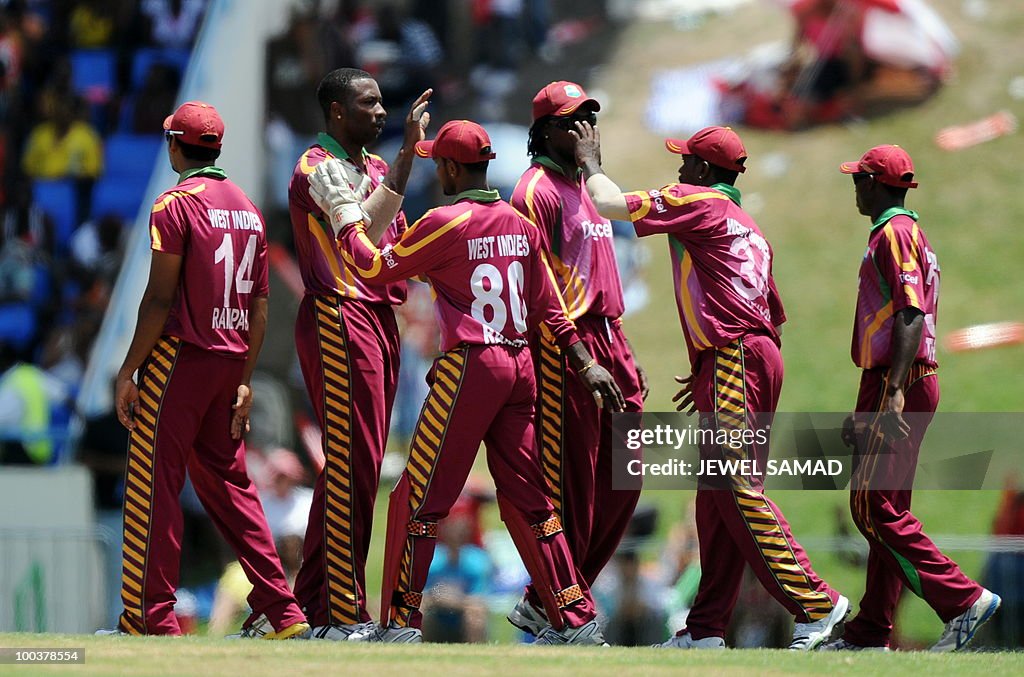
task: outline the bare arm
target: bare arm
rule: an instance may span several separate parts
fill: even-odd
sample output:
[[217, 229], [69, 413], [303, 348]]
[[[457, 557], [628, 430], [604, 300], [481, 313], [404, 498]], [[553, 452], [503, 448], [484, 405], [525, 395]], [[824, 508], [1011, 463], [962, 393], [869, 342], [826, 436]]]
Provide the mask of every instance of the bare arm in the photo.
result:
[[902, 416], [905, 403], [903, 387], [919, 347], [924, 325], [924, 315], [918, 308], [908, 307], [899, 311], [894, 318], [893, 323], [892, 351], [893, 355], [886, 382], [884, 412], [890, 415], [892, 419], [889, 432], [899, 439], [906, 437], [911, 429]]
[[625, 198], [618, 186], [604, 173], [600, 163], [600, 131], [585, 122], [576, 122], [576, 130], [569, 132], [577, 137], [575, 154], [577, 165], [582, 169], [589, 195], [599, 213], [606, 218], [616, 220], [629, 220], [629, 212]]
[[131, 410], [138, 401], [138, 390], [132, 378], [149, 355], [162, 333], [177, 290], [182, 260], [180, 255], [153, 251], [149, 280], [139, 307], [136, 329], [127, 354], [115, 380], [115, 406], [119, 420], [129, 431], [135, 428]]
[[364, 201], [363, 208], [371, 220], [365, 233], [373, 243], [378, 244], [400, 209], [415, 154], [414, 149], [415, 143], [424, 139], [430, 116], [426, 111], [433, 89], [426, 89], [412, 105], [405, 121], [405, 133], [403, 143], [383, 182]]

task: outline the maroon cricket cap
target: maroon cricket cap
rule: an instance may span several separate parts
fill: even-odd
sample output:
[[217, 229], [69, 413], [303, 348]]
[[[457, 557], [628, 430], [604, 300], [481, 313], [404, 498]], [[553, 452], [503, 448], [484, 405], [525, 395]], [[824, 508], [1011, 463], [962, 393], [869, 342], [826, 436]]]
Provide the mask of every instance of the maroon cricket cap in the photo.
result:
[[177, 136], [182, 143], [216, 149], [221, 148], [225, 127], [221, 117], [213, 106], [199, 101], [190, 101], [183, 104], [171, 115], [164, 119], [163, 128], [166, 133]]
[[468, 120], [452, 120], [442, 126], [432, 141], [420, 141], [415, 144], [416, 153], [421, 157], [427, 158], [438, 157], [452, 160], [464, 164], [471, 164], [494, 159], [496, 156], [491, 147], [491, 142], [487, 133], [481, 125]]
[[844, 174], [864, 173], [872, 175], [881, 183], [902, 188], [915, 188], [919, 185], [914, 180], [914, 169], [912, 161], [908, 153], [898, 145], [881, 145], [873, 148], [866, 152], [858, 161], [841, 163], [840, 170]]
[[575, 83], [567, 81], [557, 81], [549, 84], [539, 91], [533, 100], [532, 108], [534, 121], [546, 116], [566, 117], [570, 115], [585, 103], [593, 103], [593, 111], [600, 111], [600, 103], [595, 99], [589, 98], [581, 86]]
[[675, 154], [688, 155], [694, 155], [710, 163], [722, 168], [742, 173], [746, 171], [742, 163], [748, 157], [744, 146], [738, 135], [729, 127], [713, 126], [702, 129], [694, 134], [686, 141], [675, 139], [665, 139], [666, 149]]

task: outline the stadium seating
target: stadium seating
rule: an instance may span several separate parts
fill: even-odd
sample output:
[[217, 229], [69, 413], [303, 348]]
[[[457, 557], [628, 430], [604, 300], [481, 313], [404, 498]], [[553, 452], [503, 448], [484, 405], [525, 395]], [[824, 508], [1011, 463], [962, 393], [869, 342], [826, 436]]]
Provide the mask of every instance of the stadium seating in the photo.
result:
[[72, 233], [77, 226], [77, 194], [74, 181], [69, 179], [58, 180], [35, 180], [32, 185], [33, 197], [34, 202], [53, 220], [55, 241], [58, 248], [63, 251], [66, 247]]
[[24, 350], [35, 337], [37, 329], [37, 319], [31, 304], [27, 303], [16, 303], [0, 304], [0, 341], [6, 342], [19, 350]]
[[95, 183], [90, 218], [98, 218], [107, 214], [115, 214], [129, 222], [133, 222], [142, 204], [149, 181], [149, 170], [142, 174], [131, 177], [124, 176], [118, 177], [105, 176]]
[[72, 69], [72, 84], [74, 91], [91, 104], [102, 104], [108, 101], [117, 87], [116, 76], [116, 55], [113, 50], [99, 49], [80, 49], [72, 52], [70, 57]]
[[140, 176], [148, 177], [153, 167], [154, 161], [158, 153], [162, 150], [163, 140], [160, 135], [140, 135], [125, 133], [114, 133], [106, 139], [104, 149], [104, 179], [127, 177], [129, 179], [135, 179]]

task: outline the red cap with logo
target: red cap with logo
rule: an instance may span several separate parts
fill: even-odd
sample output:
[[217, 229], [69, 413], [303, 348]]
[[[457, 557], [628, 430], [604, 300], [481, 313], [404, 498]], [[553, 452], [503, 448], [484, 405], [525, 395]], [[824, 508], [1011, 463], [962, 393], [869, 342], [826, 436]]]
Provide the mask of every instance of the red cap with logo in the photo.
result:
[[881, 145], [871, 149], [864, 154], [859, 161], [841, 163], [840, 171], [846, 174], [865, 173], [874, 176], [876, 180], [884, 184], [904, 188], [918, 188], [918, 183], [914, 181], [914, 169], [912, 161], [908, 153], [898, 145]]
[[703, 129], [695, 133], [686, 141], [675, 139], [665, 139], [666, 149], [675, 154], [688, 155], [694, 155], [710, 163], [722, 168], [742, 173], [746, 171], [742, 163], [748, 157], [744, 146], [738, 135], [730, 127], [712, 126]]
[[592, 103], [593, 111], [600, 111], [600, 103], [595, 99], [589, 98], [580, 85], [567, 81], [557, 81], [549, 84], [539, 91], [533, 100], [533, 117], [534, 121], [546, 116], [564, 117], [573, 114], [583, 103]]
[[491, 142], [487, 133], [482, 126], [470, 120], [452, 120], [442, 126], [433, 141], [418, 141], [415, 146], [416, 153], [421, 157], [428, 158], [436, 157], [448, 159], [464, 164], [472, 164], [496, 158], [491, 148]]
[[220, 150], [225, 129], [224, 123], [214, 107], [203, 102], [197, 101], [190, 101], [183, 104], [171, 115], [164, 120], [163, 127], [165, 133], [176, 136], [182, 142], [187, 144]]

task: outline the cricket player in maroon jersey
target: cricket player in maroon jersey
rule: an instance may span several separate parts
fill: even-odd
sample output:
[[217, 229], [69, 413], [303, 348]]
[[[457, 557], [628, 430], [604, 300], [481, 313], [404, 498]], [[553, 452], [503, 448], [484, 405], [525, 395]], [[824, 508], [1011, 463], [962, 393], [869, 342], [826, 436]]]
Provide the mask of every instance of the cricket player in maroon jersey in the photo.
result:
[[844, 426], [844, 440], [854, 447], [855, 469], [852, 481], [851, 508], [854, 521], [870, 545], [866, 587], [857, 616], [846, 625], [843, 637], [822, 647], [826, 650], [887, 650], [896, 606], [904, 585], [928, 603], [945, 623], [944, 631], [932, 651], [955, 651], [964, 647], [999, 607], [1001, 598], [973, 581], [925, 535], [920, 521], [910, 512], [911, 492], [920, 446], [938, 404], [939, 394], [935, 348], [940, 272], [937, 258], [918, 222], [918, 214], [904, 207], [907, 190], [917, 186], [910, 154], [896, 145], [881, 145], [870, 149], [857, 161], [841, 164], [840, 171], [852, 175], [858, 212], [871, 220], [867, 249], [861, 262], [852, 345], [852, 361], [863, 370], [855, 413]]
[[[741, 194], [734, 184], [748, 156], [738, 135], [727, 127], [711, 127], [698, 131], [688, 140], [666, 140], [668, 151], [683, 156], [678, 182], [659, 189], [623, 194], [600, 168], [600, 133], [586, 122], [577, 123], [576, 158], [586, 178], [587, 188], [600, 213], [609, 218], [630, 218], [639, 237], [665, 233], [672, 256], [677, 303], [693, 375], [676, 379], [685, 386], [675, 397], [680, 409], [697, 410], [721, 430], [764, 429], [776, 409], [783, 379], [779, 327], [786, 319], [772, 275], [772, 249], [753, 219], [740, 206]], [[724, 487], [699, 486], [696, 501], [696, 522], [700, 544], [701, 582], [685, 628], [660, 646], [678, 648], [720, 648], [738, 596], [744, 565], [749, 565], [764, 587], [796, 618], [791, 650], [812, 650], [829, 638], [833, 629], [847, 614], [850, 602], [818, 577], [778, 507], [763, 493], [763, 475], [733, 476]], [[757, 443], [730, 449], [701, 448], [702, 457], [725, 454], [766, 467], [768, 444]]]
[[208, 514], [236, 554], [253, 588], [248, 600], [253, 612], [243, 626], [242, 636], [282, 639], [308, 636], [310, 628], [289, 589], [256, 490], [246, 472], [243, 433], [248, 430], [252, 396], [250, 381], [264, 337], [267, 318], [268, 273], [266, 234], [261, 214], [241, 189], [214, 165], [222, 144], [224, 125], [215, 108], [202, 102], [186, 102], [163, 122], [171, 167], [180, 174], [178, 184], [154, 201], [150, 222], [152, 258], [149, 282], [142, 300], [133, 340], [116, 378], [115, 406], [120, 421], [131, 431], [125, 482], [122, 598], [125, 608], [113, 633], [181, 635], [174, 611], [183, 524], [179, 498], [187, 471]]
[[[591, 355], [610, 371], [626, 400], [625, 412], [641, 412], [647, 391], [646, 376], [636, 362], [619, 320], [625, 308], [612, 237], [612, 226], [594, 207], [575, 161], [576, 136], [570, 133], [578, 119], [596, 125], [600, 104], [575, 83], [558, 80], [541, 89], [533, 100], [533, 121], [528, 148], [532, 161], [513, 192], [511, 204], [536, 224], [570, 318]], [[531, 347], [538, 378], [537, 427], [542, 464], [555, 510], [560, 517], [577, 565], [587, 584], [591, 586], [616, 549], [630, 521], [640, 494], [639, 489], [612, 491], [612, 438], [611, 413], [602, 408], [578, 379], [566, 375], [571, 368], [556, 346], [546, 341], [535, 341]], [[530, 588], [508, 617], [512, 624], [534, 635], [547, 625], [537, 593]]]
[[549, 501], [536, 447], [533, 418], [536, 383], [528, 340], [529, 330], [542, 322], [547, 335], [570, 355], [570, 362], [590, 392], [613, 410], [622, 409], [622, 396], [610, 374], [587, 353], [557, 295], [536, 226], [487, 187], [487, 164], [494, 156], [486, 131], [474, 122], [459, 120], [444, 124], [434, 141], [417, 143], [416, 153], [434, 158], [444, 193], [455, 196], [454, 204], [429, 211], [395, 243], [379, 250], [366, 234], [358, 211], [343, 194], [348, 187], [333, 161], [311, 175], [311, 190], [339, 228], [339, 246], [347, 262], [363, 278], [383, 282], [424, 274], [434, 289], [443, 352], [430, 371], [431, 387], [415, 431], [407, 467], [390, 498], [383, 582], [381, 627], [375, 633], [352, 635], [348, 641], [421, 642], [419, 607], [437, 535], [437, 522], [445, 517], [462, 490], [481, 442], [485, 443], [502, 516], [535, 583], [551, 624], [539, 633], [537, 642], [548, 644], [603, 644], [587, 583], [579, 577], [559, 519]]
[[371, 618], [366, 608], [364, 569], [371, 535], [373, 511], [399, 372], [399, 336], [393, 306], [405, 302], [405, 281], [382, 283], [362, 279], [341, 259], [329, 219], [310, 196], [308, 178], [320, 162], [335, 159], [361, 203], [370, 238], [381, 246], [397, 241], [407, 224], [399, 209], [412, 162], [414, 142], [421, 140], [430, 115], [424, 112], [431, 92], [427, 90], [414, 104], [405, 121], [405, 140], [393, 167], [364, 149], [381, 133], [386, 117], [377, 83], [365, 71], [343, 68], [327, 73], [316, 90], [327, 128], [298, 160], [289, 187], [289, 211], [305, 293], [297, 315], [295, 333], [298, 354], [307, 389], [321, 428], [325, 465], [316, 482], [303, 551], [303, 563], [295, 581], [295, 594], [312, 623], [314, 639], [344, 640], [354, 631], [365, 629]]

